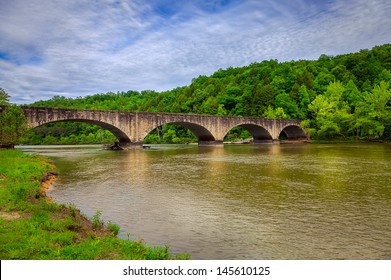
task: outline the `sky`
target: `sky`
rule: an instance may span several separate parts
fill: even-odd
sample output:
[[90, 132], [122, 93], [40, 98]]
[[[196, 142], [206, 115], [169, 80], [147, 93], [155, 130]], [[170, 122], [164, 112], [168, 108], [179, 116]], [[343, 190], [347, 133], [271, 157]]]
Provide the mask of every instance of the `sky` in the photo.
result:
[[75, 97], [111, 92], [134, 90], [155, 90], [159, 92], [190, 84], [192, 79], [202, 75], [210, 75], [219, 69], [244, 66], [265, 60], [276, 59], [281, 62], [304, 59], [317, 59], [321, 54], [334, 55], [354, 52], [391, 42], [391, 1], [387, 0], [217, 0], [204, 1], [193, 0], [0, 0], [0, 85], [11, 97], [11, 103], [29, 104], [35, 101], [49, 99], [54, 96]]

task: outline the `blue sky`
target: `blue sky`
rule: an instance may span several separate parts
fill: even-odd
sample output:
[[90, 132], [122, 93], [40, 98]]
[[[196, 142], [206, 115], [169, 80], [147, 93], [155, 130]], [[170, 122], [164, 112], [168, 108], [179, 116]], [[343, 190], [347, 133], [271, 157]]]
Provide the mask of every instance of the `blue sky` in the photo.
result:
[[281, 61], [304, 59], [316, 59], [322, 54], [334, 55], [353, 52], [391, 42], [391, 0], [331, 0], [327, 1], [291, 0], [216, 0], [207, 1], [151, 0], [0, 0], [0, 87], [5, 89], [11, 96], [11, 101], [18, 104], [27, 104], [34, 101], [48, 99], [54, 96], [76, 97], [111, 91], [148, 90], [163, 91], [190, 84], [192, 79], [201, 75], [210, 75], [220, 68], [243, 66], [262, 60], [277, 59]]

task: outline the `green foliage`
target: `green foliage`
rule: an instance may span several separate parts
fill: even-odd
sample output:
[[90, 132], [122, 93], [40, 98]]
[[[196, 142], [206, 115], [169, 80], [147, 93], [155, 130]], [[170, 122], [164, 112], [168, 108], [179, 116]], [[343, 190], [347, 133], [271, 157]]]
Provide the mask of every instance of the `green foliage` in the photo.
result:
[[[50, 107], [68, 107], [86, 109], [108, 109], [153, 112], [162, 112], [208, 114], [223, 116], [249, 116], [283, 118], [297, 118], [308, 121], [306, 129], [316, 138], [361, 137], [368, 138], [391, 137], [391, 126], [389, 122], [388, 86], [391, 81], [391, 45], [387, 44], [355, 53], [335, 56], [321, 55], [318, 60], [312, 61], [303, 60], [280, 63], [276, 60], [264, 61], [237, 68], [220, 69], [210, 76], [200, 76], [192, 80], [190, 85], [159, 93], [154, 91], [134, 91], [99, 94], [74, 99], [62, 97], [54, 97], [50, 100], [37, 102], [31, 105]], [[73, 123], [65, 125], [59, 123], [36, 129], [23, 139], [24, 143], [40, 143], [55, 144], [115, 142], [114, 136], [97, 137], [103, 132], [99, 128]], [[165, 135], [154, 132], [146, 138], [146, 142], [186, 142], [179, 131], [183, 128], [169, 126], [165, 129]], [[54, 136], [46, 139], [50, 135]]]
[[294, 100], [292, 100], [290, 96], [286, 93], [285, 92], [276, 96], [275, 101], [276, 107], [279, 108], [283, 109], [283, 112], [285, 112], [287, 117], [290, 118], [298, 118], [300, 114], [299, 111], [299, 109], [297, 105]]
[[22, 134], [26, 131], [27, 127], [26, 119], [22, 110], [19, 106], [12, 104], [7, 104], [8, 100], [8, 96], [4, 90], [0, 89], [0, 105], [5, 105], [4, 110], [0, 110], [0, 144], [6, 145], [10, 145], [12, 146], [18, 144]]
[[102, 228], [104, 224], [104, 220], [102, 218], [101, 220], [102, 211], [100, 210], [96, 210], [96, 211], [92, 218], [92, 225], [94, 229], [100, 229]]
[[389, 87], [389, 83], [382, 81], [380, 84], [375, 86], [371, 93], [366, 92], [363, 96], [363, 101], [359, 102], [355, 111], [354, 118], [353, 128], [357, 136], [371, 138], [376, 138], [380, 137], [384, 134], [385, 130], [390, 131], [391, 125], [391, 91]]
[[43, 144], [47, 145], [58, 144], [64, 145], [83, 144], [95, 144], [114, 143], [116, 140], [115, 136], [109, 131], [102, 128], [96, 125], [80, 122], [61, 122], [57, 123], [53, 123], [38, 127], [32, 130], [28, 130], [19, 141], [24, 144], [36, 145]]
[[9, 99], [10, 97], [6, 91], [2, 88], [0, 88], [0, 105], [8, 105], [9, 103]]
[[246, 130], [241, 127], [234, 127], [234, 128], [230, 130], [227, 134], [224, 139], [224, 141], [231, 141], [242, 140], [247, 139], [252, 137], [250, 133]]
[[77, 213], [78, 213], [77, 210], [76, 205], [72, 203], [70, 203], [66, 206], [68, 206], [68, 208], [70, 211], [72, 217], [76, 217]]
[[118, 235], [120, 230], [120, 226], [114, 223], [110, 220], [107, 224], [108, 229], [112, 232], [113, 236], [117, 236]]
[[288, 117], [287, 113], [286, 115], [283, 108], [279, 107], [273, 109], [270, 105], [264, 114], [263, 117], [268, 118], [284, 119], [288, 118]]
[[196, 142], [197, 140], [196, 136], [188, 129], [175, 125], [169, 124], [157, 128], [148, 134], [146, 138], [144, 139], [144, 143], [149, 144], [162, 144], [173, 143], [177, 144], [182, 143], [182, 144]]
[[341, 82], [334, 82], [329, 84], [324, 95], [319, 95], [313, 100], [309, 106], [309, 110], [314, 116], [314, 127], [316, 131], [314, 136], [320, 138], [332, 138], [336, 136], [341, 136], [345, 138], [352, 124], [353, 116], [350, 112], [350, 108], [347, 102], [343, 101], [342, 96], [344, 91], [344, 87]]

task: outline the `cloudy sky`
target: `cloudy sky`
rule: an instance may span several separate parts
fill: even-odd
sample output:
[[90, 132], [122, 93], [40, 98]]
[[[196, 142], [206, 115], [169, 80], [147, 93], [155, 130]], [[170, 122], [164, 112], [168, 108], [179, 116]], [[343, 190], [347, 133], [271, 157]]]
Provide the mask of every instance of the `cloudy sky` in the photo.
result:
[[192, 79], [201, 75], [210, 75], [220, 68], [224, 69], [230, 66], [244, 66], [253, 62], [272, 59], [283, 61], [303, 59], [316, 59], [322, 54], [334, 55], [353, 52], [391, 42], [391, 1], [385, 0], [207, 0], [12, 0], [0, 0], [0, 86], [11, 95], [11, 103], [26, 104], [55, 96], [76, 97], [111, 91], [144, 90], [148, 89], [162, 91], [190, 84]]

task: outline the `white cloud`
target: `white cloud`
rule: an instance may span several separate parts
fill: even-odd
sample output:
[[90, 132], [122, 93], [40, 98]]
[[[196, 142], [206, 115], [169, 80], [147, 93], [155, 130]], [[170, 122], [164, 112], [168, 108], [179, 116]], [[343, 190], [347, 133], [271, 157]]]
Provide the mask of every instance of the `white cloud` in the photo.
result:
[[79, 96], [109, 91], [154, 89], [160, 91], [170, 89], [190, 83], [191, 79], [203, 74], [209, 75], [220, 68], [246, 65], [252, 62], [267, 59], [289, 60], [296, 59], [315, 59], [324, 53], [332, 55], [356, 51], [390, 42], [391, 36], [390, 25], [391, 2], [384, 0], [367, 1], [361, 0], [323, 2], [300, 0], [288, 1], [234, 1], [225, 7], [217, 0], [214, 6], [204, 7], [202, 1], [174, 1], [175, 5], [162, 10], [170, 1], [157, 0], [151, 1], [110, 0], [98, 1], [79, 0], [57, 1], [29, 0], [0, 1], [0, 19], [3, 23], [0, 28], [0, 86], [10, 93], [13, 102], [28, 103], [41, 99], [48, 99], [54, 95]]

